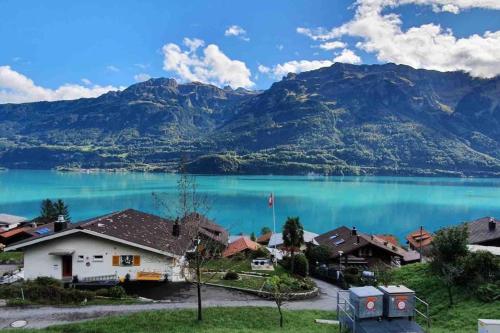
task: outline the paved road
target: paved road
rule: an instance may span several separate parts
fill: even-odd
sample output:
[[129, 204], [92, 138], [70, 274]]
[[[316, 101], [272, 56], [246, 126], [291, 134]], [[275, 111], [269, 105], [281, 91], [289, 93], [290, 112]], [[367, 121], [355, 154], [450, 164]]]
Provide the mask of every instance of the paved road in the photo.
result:
[[[27, 328], [41, 328], [53, 325], [93, 319], [106, 316], [125, 314], [144, 311], [187, 308], [196, 308], [196, 297], [193, 288], [172, 295], [170, 300], [157, 303], [134, 304], [128, 305], [110, 305], [79, 307], [66, 307], [62, 308], [50, 307], [27, 308], [23, 309], [15, 308], [0, 308], [0, 328], [6, 328], [13, 322], [17, 320], [28, 320]], [[261, 299], [255, 296], [222, 288], [206, 286], [203, 290], [203, 302], [205, 307], [213, 307], [220, 306], [229, 307], [252, 306], [275, 306], [274, 302]], [[284, 306], [289, 309], [309, 309], [332, 310], [336, 309], [336, 297], [337, 287], [321, 281], [315, 280], [320, 290], [320, 295], [314, 299], [290, 302]]]

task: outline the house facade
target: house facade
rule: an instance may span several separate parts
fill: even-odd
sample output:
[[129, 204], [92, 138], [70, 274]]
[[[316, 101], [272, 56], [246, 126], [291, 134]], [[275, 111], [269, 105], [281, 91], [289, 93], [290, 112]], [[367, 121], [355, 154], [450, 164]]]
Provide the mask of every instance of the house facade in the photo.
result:
[[332, 264], [346, 266], [363, 266], [368, 267], [380, 264], [384, 264], [392, 266], [399, 266], [402, 262], [406, 251], [400, 247], [378, 237], [360, 232], [354, 226], [352, 229], [343, 226], [322, 234], [314, 239], [320, 245], [326, 246], [330, 251], [330, 259]]
[[115, 277], [120, 280], [143, 281], [162, 281], [166, 280], [174, 282], [184, 281], [188, 274], [185, 256], [187, 251], [193, 248], [193, 240], [196, 236], [199, 224], [191, 223], [178, 224], [154, 215], [130, 209], [73, 224], [65, 225], [65, 222], [55, 222], [33, 229], [31, 238], [7, 247], [6, 251], [24, 251], [25, 279], [31, 279], [46, 276], [66, 281], [76, 280], [83, 281], [107, 277]]

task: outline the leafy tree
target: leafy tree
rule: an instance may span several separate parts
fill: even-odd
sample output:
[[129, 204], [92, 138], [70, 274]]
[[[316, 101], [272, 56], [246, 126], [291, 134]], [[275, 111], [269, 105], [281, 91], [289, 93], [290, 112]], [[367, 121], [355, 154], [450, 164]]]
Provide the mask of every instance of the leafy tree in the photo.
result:
[[273, 231], [268, 227], [263, 227], [261, 230], [261, 235], [264, 235], [269, 233]]
[[449, 300], [449, 307], [453, 306], [453, 297], [452, 288], [460, 279], [464, 271], [464, 259], [469, 253], [467, 246], [468, 234], [467, 226], [465, 225], [441, 229], [437, 232], [434, 238], [430, 254], [432, 260], [431, 263], [431, 270], [439, 277], [446, 287], [447, 289]]
[[250, 236], [250, 239], [255, 242], [256, 241], [256, 237], [254, 232], [252, 232]]
[[310, 266], [315, 266], [318, 264], [324, 264], [329, 262], [330, 258], [330, 251], [328, 247], [324, 245], [321, 245], [317, 246], [311, 247], [306, 250], [306, 257], [308, 258]]
[[289, 300], [292, 292], [290, 285], [289, 278], [286, 276], [280, 276], [276, 275], [267, 279], [266, 284], [266, 290], [269, 291], [272, 298], [277, 306], [280, 317], [280, 327], [283, 327], [283, 318], [282, 307], [285, 302]]
[[286, 248], [290, 251], [291, 255], [291, 273], [294, 274], [295, 251], [301, 247], [304, 243], [304, 232], [303, 227], [299, 220], [299, 217], [288, 217], [283, 228], [283, 243]]

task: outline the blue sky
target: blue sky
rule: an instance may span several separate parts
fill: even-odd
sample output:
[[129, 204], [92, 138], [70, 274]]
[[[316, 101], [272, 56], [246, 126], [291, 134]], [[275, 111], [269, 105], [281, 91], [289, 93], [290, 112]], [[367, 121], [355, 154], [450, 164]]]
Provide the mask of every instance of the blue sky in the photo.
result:
[[391, 62], [402, 63], [416, 67], [443, 70], [464, 70], [475, 76], [490, 77], [500, 74], [500, 0], [461, 0], [459, 6], [455, 0], [360, 0], [356, 3], [342, 0], [316, 1], [281, 0], [265, 1], [97, 1], [2, 1], [0, 5], [0, 102], [66, 99], [93, 96], [112, 89], [119, 89], [149, 77], [173, 77], [181, 81], [197, 80], [220, 85], [244, 86], [251, 89], [264, 89], [289, 71], [298, 72], [329, 65], [336, 61], [367, 64]]

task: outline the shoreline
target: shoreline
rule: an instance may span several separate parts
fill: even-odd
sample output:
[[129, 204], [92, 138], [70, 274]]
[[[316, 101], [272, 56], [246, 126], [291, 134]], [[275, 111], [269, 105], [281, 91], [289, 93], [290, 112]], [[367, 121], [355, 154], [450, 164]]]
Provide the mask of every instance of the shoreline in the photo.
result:
[[[478, 174], [465, 174], [461, 172], [448, 171], [444, 170], [435, 170], [435, 172], [430, 172], [426, 169], [414, 169], [415, 172], [400, 172], [396, 173], [382, 172], [372, 172], [379, 169], [368, 167], [359, 167], [362, 172], [356, 173], [329, 173], [329, 174], [310, 172], [296, 173], [285, 173], [277, 172], [273, 173], [259, 172], [223, 172], [219, 173], [201, 172], [189, 172], [189, 174], [200, 176], [290, 176], [318, 178], [339, 177], [384, 177], [407, 178], [413, 177], [422, 178], [440, 178], [463, 179], [500, 179], [500, 171], [497, 173], [488, 173], [482, 172]], [[174, 175], [179, 173], [173, 169], [153, 169], [105, 168], [66, 168], [66, 167], [46, 169], [30, 168], [12, 168], [0, 167], [0, 172], [17, 171], [53, 171], [63, 173], [86, 174], [97, 174], [101, 173], [116, 174], [136, 173], [141, 174], [165, 174]]]

